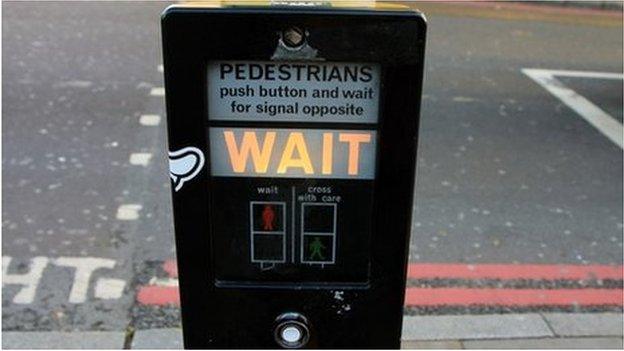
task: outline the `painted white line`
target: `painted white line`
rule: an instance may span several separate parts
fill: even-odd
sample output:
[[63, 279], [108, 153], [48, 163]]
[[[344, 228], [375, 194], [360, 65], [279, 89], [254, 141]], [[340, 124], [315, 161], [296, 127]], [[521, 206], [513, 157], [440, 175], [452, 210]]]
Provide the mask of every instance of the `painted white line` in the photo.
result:
[[151, 87], [150, 94], [152, 96], [164, 96], [165, 94], [165, 89], [162, 87], [153, 87], [152, 89]]
[[8, 256], [2, 256], [2, 285], [3, 287], [8, 284], [22, 285], [23, 286], [11, 301], [16, 304], [29, 304], [33, 302], [36, 294], [36, 292], [44, 270], [48, 264], [48, 258], [44, 257], [34, 257], [29, 265], [30, 269], [27, 273], [19, 274], [9, 274], [8, 271], [12, 258]]
[[94, 296], [97, 298], [104, 299], [117, 299], [121, 297], [123, 293], [125, 286], [125, 281], [120, 279], [106, 278], [101, 278], [96, 281]]
[[54, 87], [63, 88], [88, 88], [92, 86], [92, 82], [88, 81], [74, 80], [70, 81], [64, 81], [54, 84]]
[[69, 303], [82, 303], [86, 301], [90, 279], [94, 271], [101, 268], [105, 268], [112, 269], [115, 265], [115, 260], [98, 258], [74, 257], [60, 257], [53, 261], [57, 266], [70, 267], [75, 269], [74, 280], [69, 297]]
[[176, 278], [162, 278], [152, 277], [149, 282], [149, 285], [159, 286], [166, 287], [178, 287], [179, 283], [178, 279]]
[[522, 72], [559, 99], [565, 104], [584, 118], [584, 119], [621, 148], [623, 148], [624, 140], [624, 128], [618, 121], [594, 104], [585, 98], [566, 86], [554, 77], [561, 76], [604, 79], [624, 79], [624, 75], [611, 73], [597, 72], [564, 71], [556, 70], [530, 69], [526, 68], [521, 70]]
[[624, 79], [624, 74], [606, 72], [584, 71], [560, 70], [531, 69], [524, 69], [538, 74], [554, 76], [574, 77], [583, 78], [609, 79]]
[[[28, 261], [28, 271], [17, 274], [7, 273], [13, 260], [12, 256], [2, 256], [2, 286], [9, 285], [15, 285], [20, 288], [10, 301], [15, 304], [30, 304], [34, 302], [43, 274], [54, 272], [54, 266], [73, 268], [73, 283], [69, 292], [68, 301], [75, 304], [86, 303], [89, 295], [89, 290], [93, 275], [98, 269], [111, 269], [115, 267], [116, 261], [111, 259], [92, 257], [34, 257]], [[121, 297], [126, 286], [126, 281], [119, 279], [101, 277], [95, 282], [94, 297], [102, 299], [117, 299]], [[59, 286], [61, 293], [66, 293], [67, 286]], [[46, 290], [41, 293], [49, 294], [50, 290]]]
[[164, 66], [161, 64], [159, 64], [157, 70], [158, 68], [158, 72], [163, 73], [164, 71]]
[[124, 204], [119, 207], [117, 211], [116, 218], [120, 220], [135, 220], [139, 218], [139, 212], [142, 208], [142, 205], [136, 204]]
[[148, 166], [152, 157], [152, 153], [133, 153], [130, 155], [129, 162], [133, 165]]
[[141, 125], [148, 126], [156, 126], [160, 124], [161, 118], [159, 115], [151, 114], [141, 115], [139, 121]]

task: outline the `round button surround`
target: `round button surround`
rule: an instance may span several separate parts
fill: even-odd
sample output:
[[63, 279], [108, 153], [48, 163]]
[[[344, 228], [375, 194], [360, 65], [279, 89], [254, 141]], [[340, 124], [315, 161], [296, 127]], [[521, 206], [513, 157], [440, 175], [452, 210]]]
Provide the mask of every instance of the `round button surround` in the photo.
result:
[[289, 349], [293, 349], [300, 348], [306, 345], [309, 340], [310, 334], [306, 318], [296, 313], [286, 313], [279, 316], [276, 320], [277, 324], [275, 328], [274, 335], [275, 339], [279, 346]]

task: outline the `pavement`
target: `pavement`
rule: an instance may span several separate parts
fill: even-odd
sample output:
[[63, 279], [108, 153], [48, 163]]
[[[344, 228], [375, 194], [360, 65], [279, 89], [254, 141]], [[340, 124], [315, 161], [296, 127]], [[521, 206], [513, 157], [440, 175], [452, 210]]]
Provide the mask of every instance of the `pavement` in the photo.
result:
[[[510, 314], [459, 316], [421, 316], [404, 318], [402, 349], [529, 349], [538, 348], [571, 349], [599, 348], [604, 349], [622, 349], [623, 345], [622, 335], [624, 328], [621, 313], [586, 313], [582, 314], [558, 313], [527, 313], [525, 314]], [[50, 332], [3, 332], [2, 348], [7, 349], [73, 348], [114, 349], [126, 348], [137, 349], [183, 349], [181, 329], [175, 328], [138, 330], [129, 333], [119, 332], [78, 332], [72, 333]]]
[[[404, 347], [556, 347], [621, 348], [623, 335], [610, 332], [622, 327], [622, 143], [612, 136], [622, 134], [622, 12], [556, 8], [526, 4], [469, 4], [413, 3], [427, 14], [429, 27], [406, 306]], [[3, 258], [2, 325], [3, 347], [136, 348], [165, 339], [169, 348], [178, 345], [180, 324], [168, 169], [159, 16], [168, 3], [112, 2], [81, 3], [3, 2], [2, 253]], [[471, 329], [491, 325], [486, 331]]]

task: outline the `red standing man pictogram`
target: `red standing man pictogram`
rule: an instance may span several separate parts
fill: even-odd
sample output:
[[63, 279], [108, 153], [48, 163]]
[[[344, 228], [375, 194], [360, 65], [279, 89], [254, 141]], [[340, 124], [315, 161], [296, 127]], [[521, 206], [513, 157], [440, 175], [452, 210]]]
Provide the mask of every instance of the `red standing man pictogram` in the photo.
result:
[[268, 205], [264, 205], [264, 208], [262, 214], [262, 222], [263, 230], [266, 231], [273, 231], [274, 229], [274, 224], [275, 214], [273, 209], [272, 206]]

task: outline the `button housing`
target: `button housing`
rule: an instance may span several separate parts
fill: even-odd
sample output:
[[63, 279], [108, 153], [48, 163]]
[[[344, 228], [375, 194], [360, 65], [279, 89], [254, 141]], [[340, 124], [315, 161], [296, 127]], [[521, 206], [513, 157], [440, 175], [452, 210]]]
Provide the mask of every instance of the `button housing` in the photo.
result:
[[276, 326], [274, 330], [274, 334], [275, 340], [280, 347], [290, 349], [302, 348], [308, 343], [310, 336], [310, 331], [307, 319], [301, 314], [293, 312], [289, 312], [281, 315], [276, 318]]

